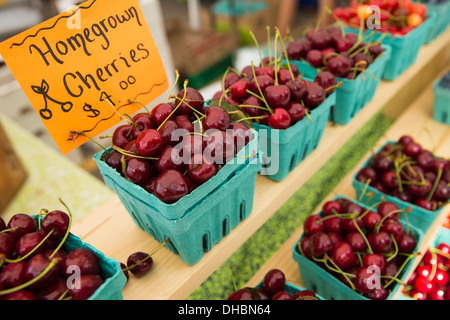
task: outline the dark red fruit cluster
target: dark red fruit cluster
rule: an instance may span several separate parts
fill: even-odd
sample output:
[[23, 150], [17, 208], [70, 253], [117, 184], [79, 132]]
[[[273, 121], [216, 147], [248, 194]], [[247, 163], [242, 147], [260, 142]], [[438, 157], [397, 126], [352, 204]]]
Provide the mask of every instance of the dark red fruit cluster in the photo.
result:
[[251, 140], [253, 136], [248, 127], [240, 123], [232, 122], [228, 113], [223, 108], [205, 106], [205, 102], [201, 93], [192, 87], [186, 87], [175, 96], [173, 101], [158, 104], [149, 112], [139, 112], [127, 123], [116, 128], [112, 138], [112, 151], [107, 154], [104, 159], [107, 164], [122, 174], [125, 178], [149, 192], [165, 203], [171, 204], [188, 194], [217, 174], [224, 164], [233, 159], [237, 152]]
[[225, 75], [223, 90], [219, 91], [213, 96], [212, 101], [218, 103], [224, 101], [229, 105], [237, 107], [250, 119], [274, 129], [287, 129], [305, 117], [309, 117], [309, 113], [325, 101], [328, 95], [332, 93], [337, 83], [336, 78], [332, 75], [325, 84], [317, 81], [309, 81], [300, 76], [298, 68], [295, 64], [284, 65], [275, 62], [275, 58], [265, 57], [258, 66], [249, 65], [243, 68], [240, 73], [236, 72], [230, 72]]
[[384, 51], [379, 42], [364, 42], [354, 33], [349, 33], [345, 34], [339, 27], [333, 25], [320, 28], [314, 28], [309, 31], [304, 39], [291, 41], [287, 47], [287, 54], [289, 59], [305, 61], [311, 66], [322, 71], [327, 71], [337, 77], [347, 79], [354, 79], [375, 61]]
[[70, 223], [70, 216], [63, 211], [57, 210], [45, 214], [40, 224], [31, 216], [24, 214], [14, 214], [6, 225], [0, 217], [0, 300], [56, 300], [60, 299], [87, 300], [104, 282], [101, 273], [101, 268], [97, 257], [90, 249], [80, 248], [68, 252], [64, 250], [64, 242], [69, 231]]
[[432, 152], [423, 148], [418, 142], [415, 142], [411, 136], [406, 135], [401, 137], [394, 143], [388, 143], [377, 153], [371, 157], [369, 165], [361, 169], [356, 175], [356, 179], [365, 184], [367, 183], [381, 193], [396, 197], [403, 201], [416, 205], [427, 210], [435, 211], [445, 205], [450, 200], [450, 160], [441, 158], [434, 156]]
[[285, 275], [280, 269], [270, 269], [265, 275], [261, 286], [253, 287], [246, 287], [233, 292], [228, 298], [228, 300], [319, 300], [313, 291], [307, 290], [299, 290], [292, 294], [286, 291], [286, 280]]
[[346, 198], [338, 198], [324, 203], [321, 214], [314, 214], [307, 217], [304, 222], [304, 233], [298, 244], [298, 250], [305, 257], [315, 262], [345, 284], [363, 296], [373, 300], [383, 300], [387, 298], [393, 285], [396, 285], [403, 266], [413, 255], [417, 242], [414, 236], [399, 219], [402, 211], [395, 204], [385, 201], [368, 209]]
[[417, 300], [450, 300], [450, 281], [450, 245], [446, 243], [439, 243], [436, 247], [428, 249], [424, 255], [419, 265], [408, 280], [407, 286], [404, 287], [403, 293]]

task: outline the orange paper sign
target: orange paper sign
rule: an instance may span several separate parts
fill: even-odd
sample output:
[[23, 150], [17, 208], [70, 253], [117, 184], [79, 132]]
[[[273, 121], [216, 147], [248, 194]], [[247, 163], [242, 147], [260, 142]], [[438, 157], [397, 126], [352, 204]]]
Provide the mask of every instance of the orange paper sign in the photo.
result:
[[129, 101], [138, 101], [143, 104], [147, 104], [161, 95], [168, 89], [168, 78], [158, 50], [137, 0], [90, 0], [0, 44], [0, 53], [63, 154], [66, 154], [89, 140], [81, 135], [74, 140], [72, 131], [82, 132], [92, 138], [114, 126], [124, 118], [120, 115], [133, 115], [143, 106]]

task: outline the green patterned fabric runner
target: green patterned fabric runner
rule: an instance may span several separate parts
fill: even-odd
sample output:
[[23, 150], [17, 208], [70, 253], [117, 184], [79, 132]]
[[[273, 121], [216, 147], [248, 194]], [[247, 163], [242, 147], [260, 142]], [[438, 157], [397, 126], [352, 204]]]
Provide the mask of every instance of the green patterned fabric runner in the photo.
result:
[[233, 267], [233, 276], [237, 287], [241, 288], [287, 240], [301, 225], [306, 217], [312, 213], [323, 200], [350, 171], [383, 135], [394, 121], [385, 117], [380, 112], [365, 125], [318, 171], [258, 230], [224, 263], [189, 296], [187, 300], [222, 300], [227, 298], [229, 293], [235, 290], [230, 268]]

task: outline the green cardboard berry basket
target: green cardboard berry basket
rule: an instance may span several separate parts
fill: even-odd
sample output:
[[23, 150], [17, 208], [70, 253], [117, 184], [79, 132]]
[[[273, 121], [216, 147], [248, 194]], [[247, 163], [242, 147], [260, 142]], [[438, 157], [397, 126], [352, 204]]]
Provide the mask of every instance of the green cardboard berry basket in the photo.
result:
[[[389, 81], [394, 80], [414, 63], [418, 55], [420, 48], [424, 45], [431, 28], [434, 24], [436, 19], [436, 13], [432, 12], [429, 12], [421, 25], [417, 27], [404, 36], [400, 36], [388, 35], [381, 39], [382, 43], [391, 47], [391, 56], [386, 65], [383, 75], [383, 79]], [[368, 36], [373, 34], [373, 41], [377, 41], [383, 34], [375, 30], [369, 30], [364, 33]], [[359, 33], [358, 29], [353, 28], [347, 26], [343, 28], [347, 34], [347, 32]]]
[[[428, 248], [433, 248], [437, 247], [440, 243], [444, 243], [450, 245], [450, 229], [442, 227], [437, 231], [433, 238], [430, 242], [428, 246]], [[415, 300], [415, 299], [409, 296], [404, 292], [400, 293], [402, 294], [397, 295], [396, 300]]]
[[214, 245], [221, 241], [230, 231], [249, 216], [252, 211], [256, 177], [261, 167], [257, 145], [258, 141], [258, 135], [256, 131], [252, 130], [254, 137], [237, 155], [236, 162], [232, 161], [223, 166], [215, 176], [192, 192], [173, 204], [166, 204], [139, 186], [132, 183], [106, 164], [102, 159], [102, 155], [105, 151], [97, 153], [94, 157], [107, 186], [114, 190], [137, 226], [161, 243], [170, 238], [166, 246], [175, 254], [179, 255], [183, 262], [189, 265], [193, 265], [200, 261], [205, 252], [210, 251]]
[[446, 1], [442, 3], [427, 3], [423, 2], [427, 8], [427, 12], [432, 12], [436, 14], [436, 19], [434, 24], [432, 25], [425, 41], [425, 44], [429, 44], [437, 37], [447, 28], [450, 23], [450, 16], [449, 18], [450, 10], [450, 1]]
[[[301, 278], [307, 289], [315, 292], [327, 300], [370, 300], [348, 286], [338, 279], [332, 274], [317, 264], [313, 261], [302, 255], [298, 247], [298, 242], [293, 245], [292, 253], [293, 255], [293, 260], [297, 262], [301, 276]], [[420, 247], [423, 240], [423, 232], [411, 225], [409, 225], [409, 230], [411, 230], [416, 240], [416, 249]], [[413, 264], [414, 260], [412, 257], [404, 266], [399, 275], [399, 280], [404, 282]], [[401, 285], [395, 281], [390, 286], [389, 290], [390, 292], [386, 300], [391, 300], [401, 287]], [[338, 194], [334, 199], [343, 198], [350, 200], [360, 205], [365, 209], [369, 209], [371, 207], [365, 204]], [[405, 221], [399, 219], [403, 224], [405, 227]], [[303, 238], [303, 234], [298, 241], [299, 241]], [[321, 211], [319, 215], [324, 216]]]
[[[407, 213], [408, 221], [414, 226], [419, 229], [425, 234], [437, 218], [444, 207], [443, 206], [435, 211], [430, 211], [411, 203], [403, 201], [396, 197], [386, 194], [380, 192], [375, 188], [369, 185], [364, 184], [356, 179], [357, 172], [352, 179], [352, 185], [356, 192], [356, 198], [362, 202], [371, 205], [381, 201], [383, 197], [387, 201], [395, 203], [400, 209], [407, 209], [411, 207], [411, 211]], [[394, 141], [387, 141], [384, 145], [376, 150], [375, 154], [381, 151], [384, 146], [390, 143], [394, 143]], [[371, 157], [365, 161], [361, 169], [370, 164]]]
[[[338, 124], [343, 125], [347, 124], [374, 96], [385, 69], [386, 65], [390, 58], [391, 52], [391, 47], [387, 45], [382, 45], [384, 52], [367, 68], [367, 72], [358, 75], [356, 79], [346, 79], [337, 77], [338, 82], [342, 81], [343, 85], [335, 89], [336, 93], [335, 103], [331, 109], [330, 120]], [[319, 71], [311, 66], [306, 61], [293, 60], [292, 63], [296, 65], [301, 73], [310, 78], [314, 79]]]
[[[293, 284], [289, 282], [286, 282], [285, 285], [284, 290], [293, 296], [296, 292], [300, 291], [304, 291], [307, 290], [307, 289]], [[317, 300], [325, 300], [324, 298], [316, 293]], [[262, 281], [256, 286], [259, 288], [263, 288], [263, 281]]]
[[311, 111], [310, 115], [311, 121], [306, 117], [296, 123], [292, 126], [284, 130], [273, 129], [263, 124], [253, 123], [254, 128], [258, 131], [259, 137], [259, 148], [261, 152], [261, 158], [262, 166], [260, 174], [266, 176], [275, 181], [281, 181], [302, 161], [318, 147], [330, 115], [332, 105], [335, 103], [336, 93], [331, 93], [321, 105]]
[[[440, 80], [434, 83], [433, 88], [434, 99], [433, 112], [433, 118], [437, 121], [445, 124], [450, 125], [450, 88], [444, 88], [439, 86]], [[450, 1], [448, 1], [449, 6], [450, 5]]]
[[[107, 257], [100, 251], [88, 243], [84, 242], [77, 236], [71, 233], [70, 232], [62, 247], [63, 250], [68, 253], [76, 249], [84, 248], [90, 250], [97, 258], [99, 262], [101, 272], [100, 275], [104, 281], [103, 283], [88, 300], [123, 300], [122, 288], [126, 285], [127, 280], [122, 270], [119, 262], [115, 259]], [[33, 218], [37, 221], [38, 215]], [[42, 220], [44, 216], [40, 216]]]

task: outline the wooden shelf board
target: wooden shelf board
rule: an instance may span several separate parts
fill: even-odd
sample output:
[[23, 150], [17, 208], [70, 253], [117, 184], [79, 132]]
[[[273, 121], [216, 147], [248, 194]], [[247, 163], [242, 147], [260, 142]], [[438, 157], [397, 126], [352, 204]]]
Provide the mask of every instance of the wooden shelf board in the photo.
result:
[[[162, 248], [154, 258], [155, 262], [153, 271], [139, 279], [131, 278], [123, 290], [124, 300], [160, 300], [185, 299], [261, 226], [319, 169], [366, 123], [385, 106], [391, 106], [397, 92], [417, 81], [430, 63], [441, 69], [448, 63], [450, 56], [450, 28], [430, 45], [423, 47], [419, 53], [418, 62], [410, 67], [400, 79], [390, 82], [382, 81], [373, 99], [345, 127], [328, 123], [319, 146], [298, 166], [281, 182], [276, 182], [258, 174], [256, 186], [253, 211], [248, 218], [235, 228], [194, 266], [187, 265], [167, 248]], [[152, 252], [160, 244], [136, 226], [118, 198], [113, 198], [73, 226], [72, 232], [101, 251], [107, 256], [125, 262], [129, 254], [138, 251]], [[404, 109], [407, 105], [399, 105], [396, 110]], [[434, 58], [445, 56], [444, 60]]]
[[[432, 114], [434, 98], [431, 84], [422, 93], [400, 116], [397, 120], [387, 132], [385, 136], [377, 142], [377, 146], [381, 146], [388, 140], [396, 140], [401, 136], [405, 134], [411, 135], [414, 139], [439, 156], [450, 158], [450, 126], [437, 122], [432, 118]], [[294, 245], [300, 238], [303, 232], [303, 227], [300, 227], [259, 271], [248, 281], [247, 286], [255, 286], [262, 280], [264, 276], [270, 269], [275, 268], [282, 270], [285, 274], [287, 279], [293, 283], [302, 286], [302, 281], [298, 265], [292, 258], [292, 249]], [[355, 199], [356, 194], [352, 186], [352, 178], [370, 156], [370, 151], [360, 162], [341, 182], [336, 188], [333, 193], [324, 199], [321, 205], [315, 210], [314, 214], [320, 212], [322, 204], [336, 196], [336, 193], [342, 195]], [[426, 251], [430, 242], [436, 233], [442, 226], [446, 217], [450, 214], [450, 205], [447, 205], [437, 217], [435, 221], [423, 238], [422, 245], [418, 248], [418, 252], [422, 254]], [[415, 259], [408, 276], [414, 271], [416, 266], [420, 263], [421, 255]], [[394, 299], [401, 292], [401, 288], [392, 298]], [[442, 76], [443, 72], [439, 75]]]

